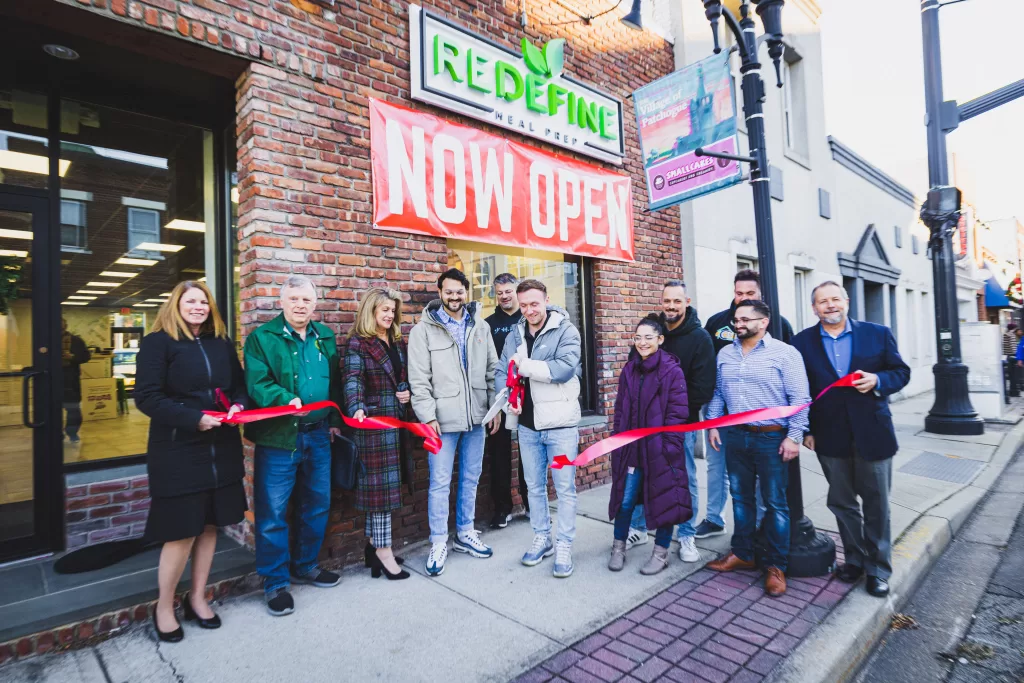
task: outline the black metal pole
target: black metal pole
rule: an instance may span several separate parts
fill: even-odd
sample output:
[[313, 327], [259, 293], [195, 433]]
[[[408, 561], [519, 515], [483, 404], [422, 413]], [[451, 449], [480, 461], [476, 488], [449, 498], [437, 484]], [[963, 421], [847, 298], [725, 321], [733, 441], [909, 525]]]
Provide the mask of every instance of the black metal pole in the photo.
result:
[[[920, 215], [931, 232], [929, 244], [932, 255], [938, 357], [933, 369], [935, 380], [935, 401], [925, 420], [925, 430], [932, 433], [945, 434], [976, 435], [984, 434], [984, 423], [971, 405], [967, 380], [968, 368], [962, 363], [956, 290], [956, 274], [952, 250], [951, 237], [959, 212], [939, 211], [925, 207]], [[943, 93], [938, 0], [921, 0], [929, 175], [929, 183], [933, 192], [948, 185], [947, 151], [942, 118]]]
[[[754, 160], [751, 170], [754, 204], [755, 226], [761, 284], [762, 298], [772, 311], [769, 327], [770, 334], [777, 339], [782, 339], [782, 319], [779, 304], [770, 193], [770, 168], [767, 154], [763, 110], [765, 91], [758, 54], [755, 23], [749, 12], [749, 7], [745, 1], [741, 6], [741, 19], [737, 22], [728, 9], [723, 9], [723, 17], [735, 36], [740, 47], [742, 83], [743, 111], [747, 127], [750, 155]], [[835, 563], [835, 545], [831, 537], [817, 531], [813, 523], [804, 513], [800, 462], [799, 457], [789, 462], [787, 494], [791, 533], [788, 575], [796, 577], [827, 575]]]

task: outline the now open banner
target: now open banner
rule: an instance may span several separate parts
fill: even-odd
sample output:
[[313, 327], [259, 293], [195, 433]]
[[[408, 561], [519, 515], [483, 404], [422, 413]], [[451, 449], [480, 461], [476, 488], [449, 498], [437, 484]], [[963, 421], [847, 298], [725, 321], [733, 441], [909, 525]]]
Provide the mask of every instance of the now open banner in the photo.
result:
[[634, 261], [634, 239], [631, 177], [536, 149], [486, 132], [370, 98], [371, 155], [373, 184], [373, 221], [376, 228], [511, 246], [525, 247], [621, 261]]

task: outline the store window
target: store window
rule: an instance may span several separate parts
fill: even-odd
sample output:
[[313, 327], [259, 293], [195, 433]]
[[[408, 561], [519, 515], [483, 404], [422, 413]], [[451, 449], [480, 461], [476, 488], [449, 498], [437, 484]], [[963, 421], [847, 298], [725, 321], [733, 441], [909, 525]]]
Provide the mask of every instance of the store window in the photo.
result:
[[787, 47], [784, 55], [782, 76], [783, 80], [783, 122], [786, 154], [806, 166], [808, 162], [809, 152], [807, 130], [807, 103], [805, 66], [802, 58], [793, 48]]
[[[47, 99], [45, 94], [15, 89], [0, 89], [0, 184], [39, 189], [45, 189], [48, 185], [47, 114]], [[62, 157], [59, 168], [60, 175], [65, 175], [70, 163]]]
[[[213, 231], [213, 137], [206, 129], [83, 102], [62, 101], [61, 158], [69, 163], [61, 178], [61, 227], [62, 241], [61, 312], [69, 334], [81, 338], [92, 356], [80, 369], [82, 426], [77, 440], [65, 439], [65, 463], [83, 463], [145, 454], [150, 421], [133, 404], [138, 347], [174, 286], [182, 280], [214, 280], [208, 260], [207, 233]], [[116, 396], [113, 402], [98, 397]]]
[[576, 256], [527, 248], [498, 246], [448, 239], [448, 265], [463, 271], [470, 281], [470, 300], [480, 302], [484, 310], [485, 317], [493, 312], [497, 305], [493, 287], [493, 278], [502, 273], [511, 273], [520, 280], [530, 278], [539, 280], [545, 284], [551, 303], [566, 309], [571, 322], [580, 331], [583, 342], [583, 374], [581, 404], [584, 411], [594, 408], [592, 344], [587, 313], [590, 297], [587, 287], [587, 272], [583, 258]]

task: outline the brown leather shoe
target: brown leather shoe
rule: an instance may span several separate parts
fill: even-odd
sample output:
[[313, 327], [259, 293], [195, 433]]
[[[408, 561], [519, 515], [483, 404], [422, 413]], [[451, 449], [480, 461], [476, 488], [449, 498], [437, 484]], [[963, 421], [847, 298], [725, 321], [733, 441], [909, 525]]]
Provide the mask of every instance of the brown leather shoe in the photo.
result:
[[745, 569], [755, 569], [755, 563], [751, 561], [747, 561], [743, 560], [732, 553], [730, 553], [723, 558], [710, 563], [706, 566], [712, 570], [722, 572], [728, 572]]
[[773, 597], [779, 597], [785, 593], [787, 586], [783, 571], [776, 567], [770, 567], [767, 569], [764, 587], [767, 594]]

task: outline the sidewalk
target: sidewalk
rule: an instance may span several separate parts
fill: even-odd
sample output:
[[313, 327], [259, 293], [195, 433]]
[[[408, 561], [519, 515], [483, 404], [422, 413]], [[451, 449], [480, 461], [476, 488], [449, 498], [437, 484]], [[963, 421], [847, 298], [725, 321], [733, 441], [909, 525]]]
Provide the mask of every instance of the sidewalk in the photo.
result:
[[[425, 544], [401, 551], [414, 577], [404, 582], [373, 581], [365, 568], [346, 569], [342, 585], [334, 589], [296, 588], [297, 613], [284, 619], [267, 616], [260, 593], [232, 599], [217, 608], [225, 627], [209, 632], [187, 625], [185, 642], [158, 645], [148, 625], [89, 648], [22, 661], [0, 668], [0, 681], [155, 682], [344, 681], [389, 680], [412, 681], [616, 681], [653, 680], [706, 682], [776, 680], [810, 682], [842, 680], [834, 671], [838, 663], [859, 661], [861, 641], [849, 641], [897, 605], [914, 579], [922, 574], [1002, 468], [1004, 450], [1015, 451], [1024, 434], [1024, 427], [990, 425], [985, 436], [940, 438], [920, 432], [930, 395], [892, 405], [902, 448], [893, 465], [893, 536], [897, 539], [893, 597], [887, 601], [873, 599], [858, 585], [843, 599], [848, 587], [826, 578], [791, 580], [789, 594], [777, 600], [764, 597], [756, 574], [717, 575], [702, 569], [702, 563], [683, 564], [673, 550], [668, 570], [651, 578], [637, 574], [653, 543], [629, 551], [626, 570], [616, 574], [605, 569], [612, 533], [607, 517], [608, 486], [579, 494], [574, 576], [563, 581], [551, 577], [551, 560], [531, 569], [518, 563], [533, 534], [525, 519], [517, 519], [505, 530], [483, 534], [496, 556], [485, 561], [451, 553], [444, 575], [433, 580], [424, 576]], [[835, 532], [835, 521], [825, 507], [826, 485], [812, 453], [802, 457], [806, 511], [819, 528]], [[728, 550], [728, 535], [698, 543], [704, 563]], [[698, 461], [698, 478], [704, 488], [704, 461]]]

